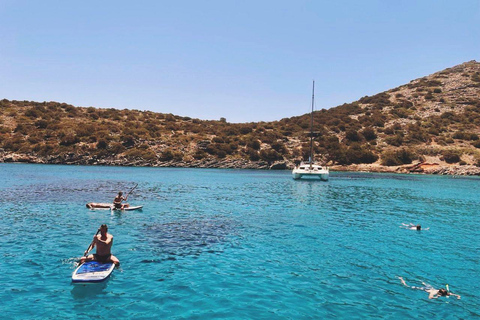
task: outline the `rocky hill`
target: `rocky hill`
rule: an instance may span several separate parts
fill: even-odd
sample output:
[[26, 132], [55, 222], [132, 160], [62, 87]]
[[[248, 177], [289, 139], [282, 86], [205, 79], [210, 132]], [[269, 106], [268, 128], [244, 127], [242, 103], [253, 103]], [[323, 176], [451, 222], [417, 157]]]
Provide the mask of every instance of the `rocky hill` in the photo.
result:
[[[279, 169], [292, 168], [295, 162], [308, 158], [310, 114], [268, 122], [233, 124], [223, 121], [208, 121], [146, 111], [106, 109], [76, 107], [62, 103], [1, 100], [0, 105], [0, 161], [7, 162], [55, 163], [70, 164], [160, 166]], [[417, 172], [447, 174], [480, 174], [480, 62], [470, 61], [416, 80], [404, 85], [373, 96], [366, 96], [355, 102], [314, 112], [316, 156], [335, 170], [350, 170], [400, 172]]]

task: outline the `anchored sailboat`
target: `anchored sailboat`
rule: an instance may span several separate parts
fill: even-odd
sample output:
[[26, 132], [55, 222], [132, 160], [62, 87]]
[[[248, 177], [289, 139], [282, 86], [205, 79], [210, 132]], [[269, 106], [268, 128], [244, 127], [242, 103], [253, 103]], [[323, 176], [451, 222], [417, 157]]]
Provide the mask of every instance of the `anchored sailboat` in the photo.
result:
[[314, 101], [314, 97], [315, 81], [313, 81], [312, 98], [311, 124], [310, 141], [310, 154], [308, 162], [301, 162], [300, 165], [295, 167], [292, 172], [293, 179], [297, 180], [303, 178], [318, 178], [323, 181], [328, 181], [329, 175], [329, 168], [320, 164], [320, 163], [314, 161], [313, 142], [313, 121]]

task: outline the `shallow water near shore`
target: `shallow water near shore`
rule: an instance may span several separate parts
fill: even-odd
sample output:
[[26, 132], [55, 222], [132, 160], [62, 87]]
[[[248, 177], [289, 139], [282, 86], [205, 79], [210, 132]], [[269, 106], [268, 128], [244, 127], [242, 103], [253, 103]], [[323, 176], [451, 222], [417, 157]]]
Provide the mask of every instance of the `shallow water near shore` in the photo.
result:
[[[389, 319], [414, 318], [471, 319], [480, 316], [480, 300], [476, 293], [480, 291], [479, 232], [480, 179], [437, 176], [331, 172], [330, 181], [294, 181], [288, 171], [110, 167], [15, 164], [1, 164], [0, 202], [2, 206], [0, 225], [0, 302], [0, 311], [10, 319], [90, 318], [155, 319], [315, 319], [329, 318], [350, 319], [376, 318]], [[106, 283], [91, 285], [73, 285], [70, 280], [76, 261], [88, 246], [97, 229], [104, 222], [114, 236], [113, 252], [122, 263]], [[138, 186], [129, 198], [130, 205], [144, 205], [143, 211], [119, 212], [89, 210], [84, 206], [88, 202], [111, 202], [118, 191], [131, 189], [138, 182]], [[403, 276], [409, 285], [420, 286], [423, 280], [436, 288], [449, 286], [452, 292], [462, 295], [462, 299], [448, 298], [429, 300], [427, 293], [402, 286], [396, 276]], [[412, 222], [430, 229], [419, 232], [400, 228], [400, 224]]]

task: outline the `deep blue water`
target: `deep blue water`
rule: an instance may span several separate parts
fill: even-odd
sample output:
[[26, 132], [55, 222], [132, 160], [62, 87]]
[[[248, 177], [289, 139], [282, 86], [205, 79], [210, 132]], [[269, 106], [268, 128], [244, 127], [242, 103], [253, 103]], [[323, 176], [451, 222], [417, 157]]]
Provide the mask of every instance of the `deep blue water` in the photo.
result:
[[[366, 318], [393, 319], [470, 319], [480, 317], [479, 208], [480, 179], [436, 176], [353, 173], [331, 173], [330, 182], [294, 181], [289, 172], [273, 171], [151, 168], [0, 164], [2, 179], [0, 186], [0, 313], [10, 319], [84, 319], [92, 317], [99, 319], [362, 319]], [[106, 283], [86, 286], [70, 284], [76, 261], [88, 246], [96, 230], [104, 222], [114, 236], [113, 253], [121, 260], [121, 266]], [[143, 211], [126, 212], [94, 211], [85, 208], [86, 202], [111, 202], [118, 191], [127, 191], [138, 182], [138, 187], [128, 199], [132, 205], [144, 205]], [[396, 276], [403, 276], [408, 284], [420, 286], [422, 280], [438, 288], [448, 283], [452, 292], [462, 295], [462, 299], [448, 298], [429, 300], [427, 293], [402, 286]], [[419, 232], [400, 228], [401, 224], [413, 222], [430, 229]]]

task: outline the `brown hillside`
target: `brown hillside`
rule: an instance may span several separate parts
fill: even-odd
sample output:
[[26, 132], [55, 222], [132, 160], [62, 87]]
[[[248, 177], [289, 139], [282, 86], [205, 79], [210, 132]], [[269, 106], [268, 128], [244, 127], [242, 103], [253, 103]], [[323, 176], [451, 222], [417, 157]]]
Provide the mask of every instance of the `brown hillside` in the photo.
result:
[[[277, 162], [278, 167], [291, 167], [294, 162], [307, 157], [310, 123], [308, 114], [272, 122], [233, 124], [222, 121], [206, 121], [147, 111], [85, 108], [54, 102], [38, 102], [1, 100], [0, 105], [0, 161], [21, 161], [42, 163], [216, 167], [266, 168]], [[480, 62], [470, 61], [370, 97], [364, 97], [353, 103], [315, 112], [315, 150], [318, 158], [339, 170], [412, 171], [417, 172], [478, 174], [480, 163]]]

